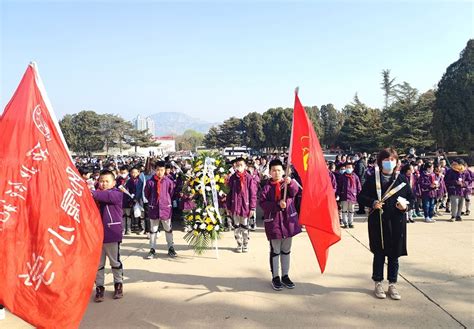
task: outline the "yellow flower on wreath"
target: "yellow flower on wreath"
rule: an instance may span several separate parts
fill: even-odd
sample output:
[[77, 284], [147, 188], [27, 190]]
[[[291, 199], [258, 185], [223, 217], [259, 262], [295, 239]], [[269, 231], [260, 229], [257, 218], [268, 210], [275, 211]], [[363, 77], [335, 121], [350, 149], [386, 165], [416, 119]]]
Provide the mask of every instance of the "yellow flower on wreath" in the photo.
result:
[[199, 233], [197, 230], [193, 230], [193, 233], [196, 237]]
[[212, 231], [214, 227], [214, 225], [210, 224], [209, 224], [206, 229], [208, 231]]
[[210, 224], [212, 221], [208, 216], [205, 221], [205, 223]]

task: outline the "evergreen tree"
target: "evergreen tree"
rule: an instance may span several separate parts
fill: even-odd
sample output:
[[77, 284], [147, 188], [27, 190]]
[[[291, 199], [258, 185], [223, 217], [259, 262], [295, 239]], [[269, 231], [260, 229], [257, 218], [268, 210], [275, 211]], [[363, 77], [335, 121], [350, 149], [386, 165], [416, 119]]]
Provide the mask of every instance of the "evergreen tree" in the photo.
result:
[[438, 146], [447, 150], [466, 151], [474, 149], [474, 46], [474, 40], [470, 39], [461, 54], [459, 60], [451, 64], [447, 69], [439, 83], [436, 93], [436, 99], [433, 120], [433, 130]]

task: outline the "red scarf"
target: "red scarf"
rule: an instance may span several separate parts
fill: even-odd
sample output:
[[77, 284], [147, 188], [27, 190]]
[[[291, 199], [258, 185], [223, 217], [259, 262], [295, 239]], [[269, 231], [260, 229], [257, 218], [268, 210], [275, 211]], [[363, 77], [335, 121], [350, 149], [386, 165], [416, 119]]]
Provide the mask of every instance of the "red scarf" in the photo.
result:
[[280, 201], [281, 199], [281, 186], [282, 182], [280, 181], [276, 181], [271, 180], [270, 182], [275, 188], [275, 199], [276, 201]]
[[240, 179], [241, 190], [243, 190], [246, 182], [246, 177], [245, 172], [241, 173], [237, 171], [236, 173], [238, 178]]
[[155, 176], [153, 177], [156, 182], [157, 199], [159, 199], [160, 195], [161, 184], [161, 180], [157, 175], [153, 175]]
[[345, 176], [349, 178], [349, 186], [354, 186], [355, 184], [355, 180], [353, 176], [353, 174], [345, 174]]

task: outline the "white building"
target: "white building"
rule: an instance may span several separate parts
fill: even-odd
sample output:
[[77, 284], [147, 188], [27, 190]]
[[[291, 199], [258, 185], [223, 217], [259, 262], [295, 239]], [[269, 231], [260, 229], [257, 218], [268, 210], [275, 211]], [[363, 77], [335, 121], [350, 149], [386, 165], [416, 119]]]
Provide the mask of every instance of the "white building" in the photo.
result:
[[136, 130], [149, 130], [147, 131], [153, 135], [151, 136], [155, 136], [155, 124], [154, 120], [150, 117], [145, 118], [139, 115], [137, 115], [137, 116], [132, 122]]

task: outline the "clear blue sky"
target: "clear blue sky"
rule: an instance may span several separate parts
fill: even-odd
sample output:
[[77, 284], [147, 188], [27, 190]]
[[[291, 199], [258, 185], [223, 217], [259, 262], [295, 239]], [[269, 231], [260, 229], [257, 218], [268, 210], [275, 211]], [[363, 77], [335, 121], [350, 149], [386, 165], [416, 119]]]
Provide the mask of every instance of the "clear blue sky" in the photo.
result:
[[35, 59], [58, 117], [85, 109], [93, 109], [100, 113], [116, 113], [129, 120], [137, 114], [145, 115], [163, 111], [179, 111], [214, 122], [233, 116], [241, 117], [251, 111], [263, 112], [272, 106], [292, 106], [294, 87], [299, 85], [301, 101], [306, 106], [333, 103], [339, 109], [351, 101], [357, 91], [362, 101], [373, 107], [382, 107], [383, 96], [379, 86], [382, 69], [390, 69], [399, 82], [406, 81], [423, 92], [437, 84], [447, 66], [459, 58], [459, 54], [473, 34], [473, 2], [407, 1], [390, 2], [384, 1], [297, 1], [217, 1], [213, 2], [113, 1], [90, 2], [80, 1], [0, 1], [1, 41], [0, 93], [2, 110], [10, 99], [30, 61]]

